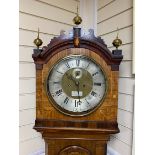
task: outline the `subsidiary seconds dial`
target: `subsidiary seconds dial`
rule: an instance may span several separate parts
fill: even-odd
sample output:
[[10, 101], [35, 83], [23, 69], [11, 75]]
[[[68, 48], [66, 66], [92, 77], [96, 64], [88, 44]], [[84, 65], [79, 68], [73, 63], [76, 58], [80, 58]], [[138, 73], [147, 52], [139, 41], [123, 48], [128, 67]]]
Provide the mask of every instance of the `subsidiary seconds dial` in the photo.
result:
[[46, 90], [50, 101], [54, 106], [56, 108], [61, 112], [68, 115], [77, 116], [81, 116], [86, 115], [94, 111], [103, 101], [105, 97], [107, 89], [107, 81], [106, 76], [104, 72], [98, 64], [93, 60], [85, 56], [77, 55], [72, 55], [58, 61], [50, 71], [47, 78], [46, 85]]

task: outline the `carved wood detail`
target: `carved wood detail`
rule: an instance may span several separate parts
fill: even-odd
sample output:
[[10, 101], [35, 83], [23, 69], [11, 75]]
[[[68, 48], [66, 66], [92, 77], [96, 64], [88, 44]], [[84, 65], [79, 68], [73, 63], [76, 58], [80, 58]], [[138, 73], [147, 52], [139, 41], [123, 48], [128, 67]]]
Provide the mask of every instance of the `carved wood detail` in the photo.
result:
[[59, 152], [59, 155], [82, 155], [80, 154], [85, 155], [92, 155], [90, 151], [82, 147], [78, 146], [70, 146], [65, 148]]
[[[101, 38], [102, 37], [95, 37], [93, 32], [90, 29], [89, 34], [85, 35], [80, 35], [80, 33], [81, 29], [77, 28], [74, 28], [74, 36], [66, 35], [61, 35], [58, 37], [54, 37], [47, 46], [45, 46], [40, 50], [37, 51], [35, 48], [34, 53], [32, 56], [34, 60], [35, 64], [44, 64], [48, 62], [50, 58], [54, 56], [57, 53], [63, 50], [70, 48], [78, 47], [79, 48], [83, 48], [91, 50], [99, 55], [105, 60], [108, 65], [117, 65], [118, 67], [113, 68], [114, 70], [118, 70], [119, 68], [119, 65], [123, 57], [122, 54], [121, 50], [113, 50], [116, 52], [111, 53], [107, 46]], [[77, 39], [79, 43], [76, 46], [76, 41]], [[117, 52], [118, 51], [120, 52]]]

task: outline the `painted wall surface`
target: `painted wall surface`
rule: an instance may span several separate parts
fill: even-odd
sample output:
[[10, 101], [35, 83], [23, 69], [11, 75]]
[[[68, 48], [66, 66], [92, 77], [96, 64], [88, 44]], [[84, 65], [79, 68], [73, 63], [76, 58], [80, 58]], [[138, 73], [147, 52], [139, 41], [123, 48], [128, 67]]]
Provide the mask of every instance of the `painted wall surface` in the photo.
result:
[[86, 30], [90, 29], [94, 29], [94, 33], [95, 35], [97, 34], [96, 30], [97, 26], [97, 1], [95, 0], [80, 0], [80, 16], [81, 16], [83, 21], [80, 26], [84, 29]]
[[133, 115], [134, 93], [134, 77], [132, 74], [132, 64], [133, 40], [132, 36], [133, 26], [133, 4], [132, 0], [98, 0], [97, 23], [97, 35], [102, 37], [111, 51], [115, 48], [112, 45], [112, 41], [116, 38], [117, 32], [117, 26], [119, 29], [119, 38], [121, 38], [123, 42], [123, 45], [119, 48], [122, 49], [124, 58], [120, 66], [119, 80], [119, 84], [118, 115], [118, 120], [120, 131], [120, 133], [115, 135], [111, 136], [111, 140], [108, 144], [109, 147], [116, 151], [121, 155], [131, 155], [132, 153], [132, 145], [133, 123]]
[[70, 30], [73, 26], [72, 20], [75, 15], [77, 5], [79, 5], [79, 1], [77, 0], [20, 0], [19, 13], [19, 44], [19, 86], [20, 84], [19, 93], [19, 112], [20, 118], [19, 123], [20, 148], [19, 155], [29, 155], [42, 153], [42, 150], [44, 150], [44, 141], [41, 137], [41, 134], [32, 129], [34, 125], [35, 117], [35, 106], [36, 102], [35, 97], [35, 66], [33, 62], [32, 55], [34, 47], [33, 41], [37, 36], [37, 32], [38, 26], [40, 29], [40, 38], [44, 41], [43, 46], [48, 44], [53, 37], [59, 35], [61, 30]]

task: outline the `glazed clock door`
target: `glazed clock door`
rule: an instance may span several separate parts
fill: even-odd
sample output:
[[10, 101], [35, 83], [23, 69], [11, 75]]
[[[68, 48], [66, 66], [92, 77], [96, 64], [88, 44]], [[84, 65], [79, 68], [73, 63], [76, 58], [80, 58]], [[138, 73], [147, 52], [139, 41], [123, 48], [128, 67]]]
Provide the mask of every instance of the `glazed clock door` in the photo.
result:
[[75, 116], [81, 116], [86, 115], [92, 112], [99, 107], [101, 102], [104, 98], [106, 94], [107, 88], [107, 81], [106, 76], [104, 72], [96, 62], [89, 58], [85, 56], [77, 55], [71, 55], [57, 62], [55, 66], [50, 70], [47, 80], [47, 93], [50, 100], [59, 111], [65, 114]]

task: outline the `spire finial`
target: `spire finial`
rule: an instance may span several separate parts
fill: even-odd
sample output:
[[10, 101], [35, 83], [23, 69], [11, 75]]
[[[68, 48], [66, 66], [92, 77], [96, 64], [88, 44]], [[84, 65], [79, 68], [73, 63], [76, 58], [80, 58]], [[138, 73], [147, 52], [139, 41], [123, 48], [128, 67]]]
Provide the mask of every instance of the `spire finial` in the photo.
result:
[[37, 38], [39, 38], [39, 26], [38, 29], [38, 34]]
[[79, 9], [77, 4], [77, 16], [79, 13]]
[[117, 28], [117, 34], [116, 38], [118, 38], [119, 30], [118, 26]]

